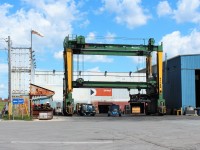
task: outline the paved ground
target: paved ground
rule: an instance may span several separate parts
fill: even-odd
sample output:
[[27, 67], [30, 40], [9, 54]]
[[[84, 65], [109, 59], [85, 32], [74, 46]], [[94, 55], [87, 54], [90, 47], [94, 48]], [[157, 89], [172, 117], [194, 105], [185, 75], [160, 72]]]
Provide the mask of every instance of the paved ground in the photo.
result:
[[42, 121], [37, 120], [33, 121], [0, 121], [0, 150], [65, 150], [130, 150], [196, 150], [200, 149], [200, 116], [134, 116], [112, 117], [101, 116], [93, 117], [79, 117], [76, 116], [72, 117], [56, 117], [52, 120], [46, 121], [42, 120]]

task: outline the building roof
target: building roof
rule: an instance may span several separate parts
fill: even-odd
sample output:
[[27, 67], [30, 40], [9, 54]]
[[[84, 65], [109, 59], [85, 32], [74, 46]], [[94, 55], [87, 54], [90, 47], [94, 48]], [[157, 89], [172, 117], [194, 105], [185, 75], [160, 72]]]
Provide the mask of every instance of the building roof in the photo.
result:
[[[188, 56], [200, 56], [200, 54], [185, 54], [181, 55], [178, 55], [171, 58], [167, 59], [167, 61], [175, 59], [179, 57]], [[135, 72], [139, 73], [142, 73], [146, 72], [146, 68], [142, 68], [144, 69], [141, 69]], [[158, 64], [154, 64], [153, 66], [152, 64], [152, 67], [156, 67], [157, 65]], [[165, 61], [166, 60], [162, 61], [165, 62]]]

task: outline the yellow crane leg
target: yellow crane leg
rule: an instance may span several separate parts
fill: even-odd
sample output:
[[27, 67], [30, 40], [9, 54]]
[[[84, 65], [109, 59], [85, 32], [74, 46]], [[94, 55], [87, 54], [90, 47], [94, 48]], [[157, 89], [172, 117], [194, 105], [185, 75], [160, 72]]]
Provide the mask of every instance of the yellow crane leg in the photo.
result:
[[72, 92], [73, 88], [72, 84], [73, 76], [73, 52], [71, 48], [67, 48], [64, 52], [65, 71], [65, 82], [66, 86], [65, 86], [66, 88], [64, 92], [65, 92], [64, 95], [64, 104], [63, 102], [64, 114], [67, 115], [72, 115], [73, 113], [73, 105], [74, 101], [73, 103]]
[[162, 56], [163, 58], [163, 53], [162, 51], [158, 51], [157, 54], [157, 76], [158, 92], [158, 102], [157, 104], [158, 108], [158, 112], [161, 114], [166, 114], [166, 110], [165, 101], [163, 98], [163, 63]]
[[68, 88], [68, 92], [72, 92], [73, 88], [72, 85], [73, 73], [72, 68], [73, 70], [73, 60], [72, 49], [68, 48], [66, 52], [66, 57], [67, 65], [66, 63], [67, 67], [67, 78], [68, 82], [67, 80], [68, 86], [67, 84]]
[[157, 80], [158, 86], [158, 93], [161, 94], [162, 94], [163, 89], [162, 86], [163, 86], [162, 83], [163, 78], [162, 74], [163, 64], [162, 60], [163, 54], [162, 56], [163, 52], [158, 51], [157, 54], [157, 78], [158, 82]]

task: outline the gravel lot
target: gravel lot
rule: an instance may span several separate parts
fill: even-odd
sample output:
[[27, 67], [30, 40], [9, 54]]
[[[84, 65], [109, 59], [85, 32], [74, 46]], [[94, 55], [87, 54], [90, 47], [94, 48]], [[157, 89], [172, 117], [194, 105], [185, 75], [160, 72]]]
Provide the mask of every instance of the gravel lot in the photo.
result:
[[200, 116], [134, 116], [130, 115], [119, 117], [108, 117], [105, 115], [98, 115], [95, 117], [82, 117], [76, 116], [70, 117], [56, 116], [51, 120], [18, 121], [13, 120], [9, 121], [0, 121], [0, 149], [5, 150], [48, 150], [87, 150], [128, 150], [196, 150], [200, 149]]

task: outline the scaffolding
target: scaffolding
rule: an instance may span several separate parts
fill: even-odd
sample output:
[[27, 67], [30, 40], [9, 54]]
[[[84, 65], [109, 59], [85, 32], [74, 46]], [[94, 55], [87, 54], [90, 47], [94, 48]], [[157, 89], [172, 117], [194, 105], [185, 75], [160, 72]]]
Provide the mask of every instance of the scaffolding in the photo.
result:
[[30, 48], [15, 47], [11, 47], [10, 59], [11, 63], [11, 80], [12, 86], [11, 84], [12, 90], [12, 95], [13, 97], [22, 96], [28, 96], [30, 92], [30, 83], [35, 82], [33, 81], [34, 75], [34, 68], [35, 70], [34, 64], [33, 53]]

